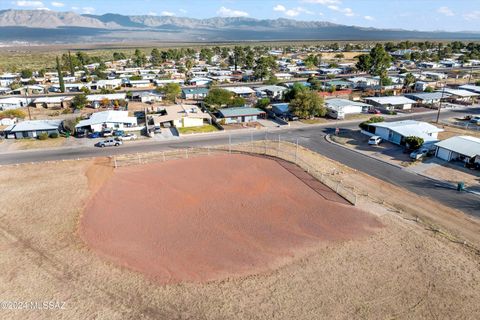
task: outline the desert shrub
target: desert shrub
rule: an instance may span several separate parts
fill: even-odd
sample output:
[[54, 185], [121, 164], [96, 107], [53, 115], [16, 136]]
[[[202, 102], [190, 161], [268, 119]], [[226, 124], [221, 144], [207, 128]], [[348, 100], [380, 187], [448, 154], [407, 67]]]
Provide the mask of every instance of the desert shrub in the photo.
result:
[[38, 137], [39, 140], [47, 140], [49, 136], [48, 133], [44, 132], [43, 132], [39, 134]]
[[57, 132], [53, 132], [51, 133], [50, 133], [49, 137], [55, 139], [59, 137], [59, 134]]

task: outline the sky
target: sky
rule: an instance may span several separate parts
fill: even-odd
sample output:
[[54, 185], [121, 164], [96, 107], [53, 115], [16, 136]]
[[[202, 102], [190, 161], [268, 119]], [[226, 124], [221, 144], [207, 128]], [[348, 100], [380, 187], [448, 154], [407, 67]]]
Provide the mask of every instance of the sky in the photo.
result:
[[0, 0], [0, 10], [7, 9], [37, 9], [63, 11], [94, 14], [115, 13], [129, 15], [141, 15], [174, 16], [198, 18], [223, 17], [248, 17], [262, 19], [288, 18], [298, 20], [327, 21], [340, 24], [382, 28], [396, 28], [430, 31], [434, 30], [457, 31], [480, 31], [480, 0], [304, 0], [58, 0], [54, 1], [40, 0]]

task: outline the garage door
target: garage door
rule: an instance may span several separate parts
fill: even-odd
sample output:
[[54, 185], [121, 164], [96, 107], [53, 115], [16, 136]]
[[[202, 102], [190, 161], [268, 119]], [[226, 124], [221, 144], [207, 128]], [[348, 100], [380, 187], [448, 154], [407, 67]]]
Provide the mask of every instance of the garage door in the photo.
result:
[[450, 161], [450, 159], [451, 151], [443, 148], [438, 148], [437, 155], [437, 157], [441, 159], [446, 161]]

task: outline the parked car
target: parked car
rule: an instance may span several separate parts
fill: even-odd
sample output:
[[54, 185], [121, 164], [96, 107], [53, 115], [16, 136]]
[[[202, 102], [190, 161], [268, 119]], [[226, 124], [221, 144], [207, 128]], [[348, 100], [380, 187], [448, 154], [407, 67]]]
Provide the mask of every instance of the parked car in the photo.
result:
[[377, 145], [381, 143], [382, 142], [382, 138], [378, 136], [373, 136], [368, 140], [368, 144], [371, 145]]
[[104, 147], [115, 146], [117, 147], [124, 143], [123, 142], [119, 140], [113, 139], [108, 139], [97, 143], [95, 146], [103, 148]]
[[78, 138], [82, 138], [86, 137], [86, 132], [84, 131], [77, 131], [75, 134], [76, 137]]
[[116, 130], [113, 132], [113, 136], [120, 137], [125, 135], [125, 131], [121, 130]]
[[118, 140], [123, 141], [128, 141], [135, 140], [137, 139], [137, 135], [133, 134], [128, 134], [118, 137]]
[[94, 133], [90, 133], [88, 136], [88, 138], [98, 138], [100, 137], [100, 133], [98, 132], [92, 132]]
[[429, 149], [425, 148], [420, 148], [422, 149], [418, 149], [410, 153], [410, 158], [414, 160], [418, 160], [428, 155], [429, 153]]
[[472, 118], [471, 116], [470, 122], [475, 124], [480, 125], [480, 116], [473, 116]]
[[113, 135], [113, 131], [111, 129], [107, 129], [103, 131], [102, 134], [103, 137], [109, 137]]
[[368, 112], [372, 114], [381, 114], [381, 111], [377, 109], [370, 109]]

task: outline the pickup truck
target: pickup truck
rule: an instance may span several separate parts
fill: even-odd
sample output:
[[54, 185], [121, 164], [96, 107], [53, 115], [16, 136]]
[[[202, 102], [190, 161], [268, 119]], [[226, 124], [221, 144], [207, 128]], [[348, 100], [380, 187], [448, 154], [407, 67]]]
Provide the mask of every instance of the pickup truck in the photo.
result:
[[103, 148], [104, 147], [108, 147], [113, 146], [117, 147], [123, 144], [123, 142], [119, 140], [113, 139], [108, 139], [97, 143], [95, 146]]

